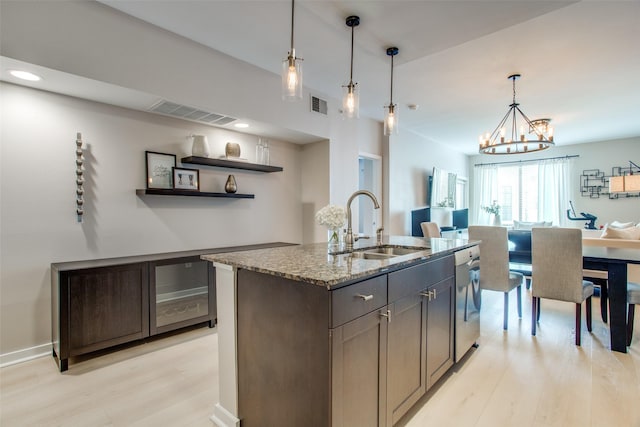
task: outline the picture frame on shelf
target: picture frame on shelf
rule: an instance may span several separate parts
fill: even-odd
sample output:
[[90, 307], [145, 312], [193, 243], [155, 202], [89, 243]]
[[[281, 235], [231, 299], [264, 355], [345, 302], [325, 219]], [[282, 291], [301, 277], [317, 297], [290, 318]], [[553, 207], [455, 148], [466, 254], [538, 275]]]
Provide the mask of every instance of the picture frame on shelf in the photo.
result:
[[145, 159], [147, 176], [146, 185], [148, 189], [173, 189], [173, 169], [176, 165], [176, 155], [172, 154], [162, 153], [150, 151], [145, 151]]
[[173, 167], [173, 187], [174, 189], [195, 191], [199, 191], [199, 169], [191, 169], [185, 168]]

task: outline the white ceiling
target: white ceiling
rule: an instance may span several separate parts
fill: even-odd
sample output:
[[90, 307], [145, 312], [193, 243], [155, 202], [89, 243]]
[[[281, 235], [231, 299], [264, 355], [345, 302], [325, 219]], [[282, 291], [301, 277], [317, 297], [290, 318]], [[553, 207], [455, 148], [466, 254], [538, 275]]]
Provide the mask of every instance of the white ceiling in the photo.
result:
[[[348, 15], [360, 15], [360, 26], [355, 29], [354, 78], [361, 87], [361, 115], [382, 121], [385, 105], [389, 103], [390, 60], [385, 51], [388, 46], [396, 46], [401, 50], [395, 58], [393, 101], [400, 105], [400, 132], [412, 132], [469, 154], [477, 154], [477, 139], [481, 132], [492, 131], [507, 110], [513, 96], [509, 74], [521, 73], [516, 88], [521, 109], [531, 118], [550, 117], [555, 128], [555, 141], [561, 145], [640, 136], [640, 48], [640, 2], [605, 0], [580, 2], [528, 0], [354, 1], [297, 0], [294, 26], [296, 54], [304, 59], [304, 86], [340, 99], [342, 86], [348, 80], [351, 29], [344, 24]], [[104, 4], [269, 71], [279, 73], [290, 44], [291, 2], [287, 0], [227, 1], [214, 0], [200, 1], [181, 0], [147, 1], [104, 0]], [[409, 110], [408, 104], [418, 104], [417, 110]]]

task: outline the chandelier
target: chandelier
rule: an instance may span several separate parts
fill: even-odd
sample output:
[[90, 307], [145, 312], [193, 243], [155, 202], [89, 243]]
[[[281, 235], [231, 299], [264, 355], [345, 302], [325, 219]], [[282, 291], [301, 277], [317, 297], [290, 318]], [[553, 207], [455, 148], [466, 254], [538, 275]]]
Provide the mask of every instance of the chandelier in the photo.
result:
[[[515, 80], [522, 76], [519, 74], [513, 74], [508, 77], [513, 83], [513, 100], [507, 112], [493, 132], [480, 135], [479, 140], [479, 152], [485, 154], [516, 154], [532, 152], [544, 150], [554, 145], [553, 136], [553, 128], [549, 125], [550, 119], [542, 119], [530, 120], [522, 111], [516, 101]], [[534, 135], [528, 139], [524, 129], [527, 128], [528, 133]], [[518, 123], [518, 114], [520, 115], [520, 126]]]

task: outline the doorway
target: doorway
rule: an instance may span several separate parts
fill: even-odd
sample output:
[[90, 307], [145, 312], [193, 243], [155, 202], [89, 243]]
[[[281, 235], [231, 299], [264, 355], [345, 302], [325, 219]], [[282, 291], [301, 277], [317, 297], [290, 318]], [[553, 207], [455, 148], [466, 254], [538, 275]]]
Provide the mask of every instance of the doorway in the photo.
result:
[[[361, 153], [359, 156], [359, 189], [371, 191], [375, 196], [382, 205], [382, 156], [371, 154]], [[366, 197], [358, 197], [358, 225], [356, 229], [359, 235], [369, 236], [374, 240], [376, 229], [382, 226], [382, 209], [375, 210], [370, 199]]]

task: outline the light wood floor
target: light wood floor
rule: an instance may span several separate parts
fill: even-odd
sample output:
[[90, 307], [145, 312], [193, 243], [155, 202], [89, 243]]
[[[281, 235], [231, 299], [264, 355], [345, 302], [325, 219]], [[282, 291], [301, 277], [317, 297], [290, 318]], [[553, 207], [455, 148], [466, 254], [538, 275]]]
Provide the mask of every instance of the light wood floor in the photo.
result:
[[[574, 346], [573, 305], [544, 300], [537, 338], [530, 335], [530, 300], [528, 292], [524, 292], [523, 320], [517, 319], [513, 292], [509, 331], [502, 332], [502, 296], [494, 292], [484, 292], [480, 347], [474, 350], [437, 385], [398, 425], [403, 427], [458, 426], [597, 426], [640, 427], [640, 314], [636, 315], [633, 345], [627, 355], [608, 351], [608, 329], [599, 316], [599, 301], [594, 301], [594, 329], [592, 335], [583, 330], [583, 347]], [[65, 374], [60, 374], [52, 358], [47, 357], [0, 369], [0, 426], [213, 426], [209, 419], [217, 396], [217, 335], [215, 329], [199, 328], [184, 333], [73, 363]]]

